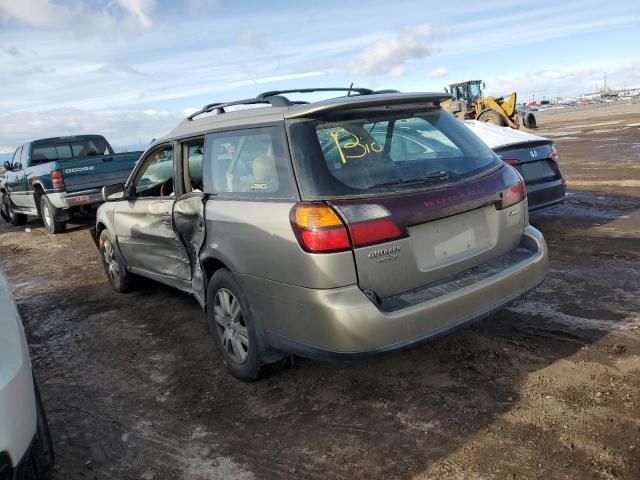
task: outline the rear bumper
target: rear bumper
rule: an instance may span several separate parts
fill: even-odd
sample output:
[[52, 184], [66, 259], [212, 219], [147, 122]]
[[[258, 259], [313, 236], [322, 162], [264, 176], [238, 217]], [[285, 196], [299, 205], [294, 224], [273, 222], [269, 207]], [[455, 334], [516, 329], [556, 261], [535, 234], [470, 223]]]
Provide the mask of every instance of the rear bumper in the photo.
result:
[[[392, 302], [390, 308], [386, 308], [384, 299], [381, 306], [376, 306], [356, 285], [328, 290], [308, 289], [241, 275], [239, 277], [250, 293], [250, 299], [261, 319], [268, 341], [274, 348], [314, 358], [329, 358], [369, 354], [401, 348], [443, 333], [460, 325], [487, 315], [501, 308], [536, 286], [543, 280], [547, 270], [548, 258], [547, 248], [542, 234], [532, 227], [527, 227], [520, 246], [530, 252], [521, 259], [502, 270], [487, 270], [476, 282], [457, 283], [461, 288], [451, 288], [436, 296], [432, 294], [433, 287], [429, 285], [422, 289], [427, 295], [417, 295], [413, 291], [403, 295], [404, 303]], [[406, 298], [417, 299], [415, 304]]]
[[56, 208], [61, 209], [68, 209], [79, 206], [95, 204], [103, 202], [101, 191], [96, 189], [69, 193], [65, 192], [48, 193], [47, 197]]
[[556, 206], [564, 202], [566, 191], [566, 183], [563, 177], [560, 179], [531, 185], [527, 185], [529, 211], [534, 212], [539, 211]]

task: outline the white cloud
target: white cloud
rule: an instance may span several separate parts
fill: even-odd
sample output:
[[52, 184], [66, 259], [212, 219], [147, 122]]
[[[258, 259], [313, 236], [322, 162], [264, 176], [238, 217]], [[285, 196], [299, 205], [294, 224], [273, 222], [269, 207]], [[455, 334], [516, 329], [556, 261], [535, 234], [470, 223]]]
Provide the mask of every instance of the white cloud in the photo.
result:
[[130, 34], [150, 30], [153, 24], [150, 14], [155, 5], [155, 0], [114, 0], [102, 5], [98, 4], [94, 1], [72, 0], [66, 3], [59, 3], [52, 0], [0, 0], [0, 16], [16, 21], [21, 24], [32, 27], [55, 28], [63, 28], [82, 35], [105, 34], [113, 35], [120, 33]]
[[0, 153], [12, 152], [17, 145], [33, 139], [76, 134], [102, 134], [115, 146], [139, 146], [146, 145], [154, 138], [160, 137], [175, 127], [184, 117], [182, 112], [173, 112], [154, 110], [114, 110], [108, 109], [92, 110], [73, 109], [69, 108], [36, 112], [18, 112], [10, 113], [0, 112], [0, 136], [3, 140]]
[[6, 16], [14, 18], [24, 24], [37, 27], [41, 27], [58, 26], [64, 23], [65, 16], [68, 12], [67, 7], [53, 3], [48, 0], [23, 0], [19, 1], [9, 0], [0, 0], [0, 12], [4, 13]]
[[0, 46], [0, 52], [3, 52], [12, 57], [20, 57], [22, 54], [21, 50], [17, 47], [13, 45], [7, 45], [9, 46], [1, 45]]
[[137, 19], [143, 29], [147, 30], [152, 27], [153, 23], [150, 17], [150, 13], [154, 6], [155, 2], [154, 0], [114, 0], [120, 5], [133, 17]]
[[446, 77], [449, 73], [447, 69], [443, 67], [439, 67], [428, 72], [426, 76], [428, 77], [426, 78], [434, 78], [432, 79]]
[[397, 65], [389, 72], [391, 76], [396, 77], [400, 77], [405, 75], [407, 71], [407, 67], [404, 65]]
[[415, 27], [404, 29], [397, 36], [380, 38], [367, 47], [350, 65], [349, 71], [355, 74], [372, 75], [390, 73], [397, 77], [399, 72], [405, 73], [401, 69], [407, 61], [424, 58], [432, 53], [431, 48], [425, 44], [425, 40], [432, 36], [434, 31], [430, 25], [426, 24]]
[[625, 85], [640, 84], [640, 61], [616, 64], [575, 64], [556, 69], [545, 69], [533, 70], [517, 76], [505, 76], [501, 78], [486, 80], [487, 88], [487, 94], [497, 96], [516, 91], [519, 96], [519, 102], [527, 101], [530, 95], [535, 95], [539, 99], [543, 94], [549, 97], [562, 96], [575, 96], [581, 93], [594, 92], [597, 83], [602, 88], [604, 71], [607, 72], [609, 86], [614, 89], [621, 89]]

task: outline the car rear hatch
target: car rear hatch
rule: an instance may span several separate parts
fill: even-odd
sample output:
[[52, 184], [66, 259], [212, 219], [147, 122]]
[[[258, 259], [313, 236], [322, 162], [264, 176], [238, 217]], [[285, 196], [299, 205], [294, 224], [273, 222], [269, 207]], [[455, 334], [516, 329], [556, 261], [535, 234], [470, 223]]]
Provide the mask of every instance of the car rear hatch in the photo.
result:
[[427, 111], [398, 113], [354, 112], [343, 117], [292, 123], [289, 128], [291, 145], [302, 196], [312, 204], [324, 203], [336, 211], [346, 228], [353, 253], [360, 288], [373, 298], [381, 299], [430, 284], [498, 258], [519, 246], [527, 220], [524, 185], [521, 178], [511, 167], [503, 165], [491, 150], [454, 118], [436, 108]]
[[560, 179], [561, 173], [557, 161], [557, 152], [552, 142], [534, 142], [532, 143], [522, 144], [496, 149], [496, 153], [507, 163], [515, 167], [523, 177], [526, 183], [531, 185], [548, 181]]
[[104, 186], [126, 181], [135, 163], [141, 152], [133, 152], [103, 156], [97, 156], [57, 161], [55, 167], [62, 172], [65, 187], [67, 192], [83, 191], [87, 190], [98, 189]]
[[519, 193], [506, 208], [504, 200], [520, 180], [512, 169], [505, 167], [475, 181], [456, 187], [434, 191], [393, 197], [385, 197], [374, 200], [335, 200], [328, 203], [340, 213], [351, 233], [352, 242], [357, 235], [354, 231], [364, 227], [379, 231], [376, 222], [387, 221], [397, 226], [397, 233], [390, 240], [368, 245], [366, 238], [352, 246], [360, 288], [374, 293], [380, 299], [436, 282], [490, 261], [508, 253], [519, 245], [526, 222], [526, 208]]

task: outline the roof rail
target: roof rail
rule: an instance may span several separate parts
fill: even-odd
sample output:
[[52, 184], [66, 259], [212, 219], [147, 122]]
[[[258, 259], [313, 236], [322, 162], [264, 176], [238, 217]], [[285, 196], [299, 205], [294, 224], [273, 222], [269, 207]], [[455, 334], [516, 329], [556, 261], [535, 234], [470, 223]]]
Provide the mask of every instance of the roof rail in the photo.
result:
[[376, 91], [366, 88], [360, 88], [352, 87], [346, 88], [339, 87], [335, 88], [310, 88], [266, 91], [253, 98], [228, 102], [211, 103], [206, 105], [186, 118], [186, 121], [191, 121], [196, 117], [203, 114], [212, 112], [225, 113], [225, 108], [232, 106], [243, 105], [268, 104], [274, 107], [286, 107], [296, 105], [308, 104], [310, 102], [300, 101], [292, 101], [282, 95], [284, 94], [291, 93], [335, 92], [347, 92], [347, 96], [354, 92], [360, 95], [369, 95], [391, 93], [399, 93], [399, 90], [382, 90]]
[[283, 94], [292, 93], [302, 93], [325, 92], [331, 92], [335, 91], [344, 92], [355, 92], [361, 95], [368, 95], [378, 93], [368, 88], [355, 88], [357, 87], [349, 88], [338, 87], [336, 88], [308, 88], [300, 89], [280, 90], [276, 90], [264, 92], [256, 96], [256, 98], [263, 99], [274, 96], [278, 96]]
[[259, 97], [229, 102], [223, 102], [207, 104], [199, 110], [193, 113], [186, 118], [187, 121], [191, 121], [196, 117], [203, 114], [216, 111], [219, 113], [225, 113], [225, 108], [232, 106], [259, 104], [269, 104], [275, 107], [285, 107], [293, 104], [285, 97], [275, 95], [263, 98]]

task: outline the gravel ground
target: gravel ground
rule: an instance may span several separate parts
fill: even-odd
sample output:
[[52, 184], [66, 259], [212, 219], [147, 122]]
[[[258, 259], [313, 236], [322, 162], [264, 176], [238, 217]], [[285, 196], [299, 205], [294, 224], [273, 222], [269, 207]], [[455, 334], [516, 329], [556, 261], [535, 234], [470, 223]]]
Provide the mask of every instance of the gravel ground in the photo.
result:
[[29, 230], [0, 225], [0, 259], [11, 282], [25, 324], [57, 451], [54, 479], [393, 479], [640, 479], [640, 113], [640, 107], [598, 119], [604, 108], [572, 120], [542, 122], [538, 133], [555, 137], [570, 190], [567, 203], [554, 211], [532, 217], [532, 223], [544, 232], [550, 247], [551, 269], [545, 283], [522, 299], [489, 318], [412, 349], [349, 363], [327, 364], [295, 358], [258, 383], [244, 384], [229, 377], [207, 331], [204, 316], [193, 298], [152, 282], [142, 282], [133, 294], [117, 295], [109, 289], [87, 229], [91, 220], [75, 225], [68, 234], [50, 236], [37, 221], [29, 224]]

